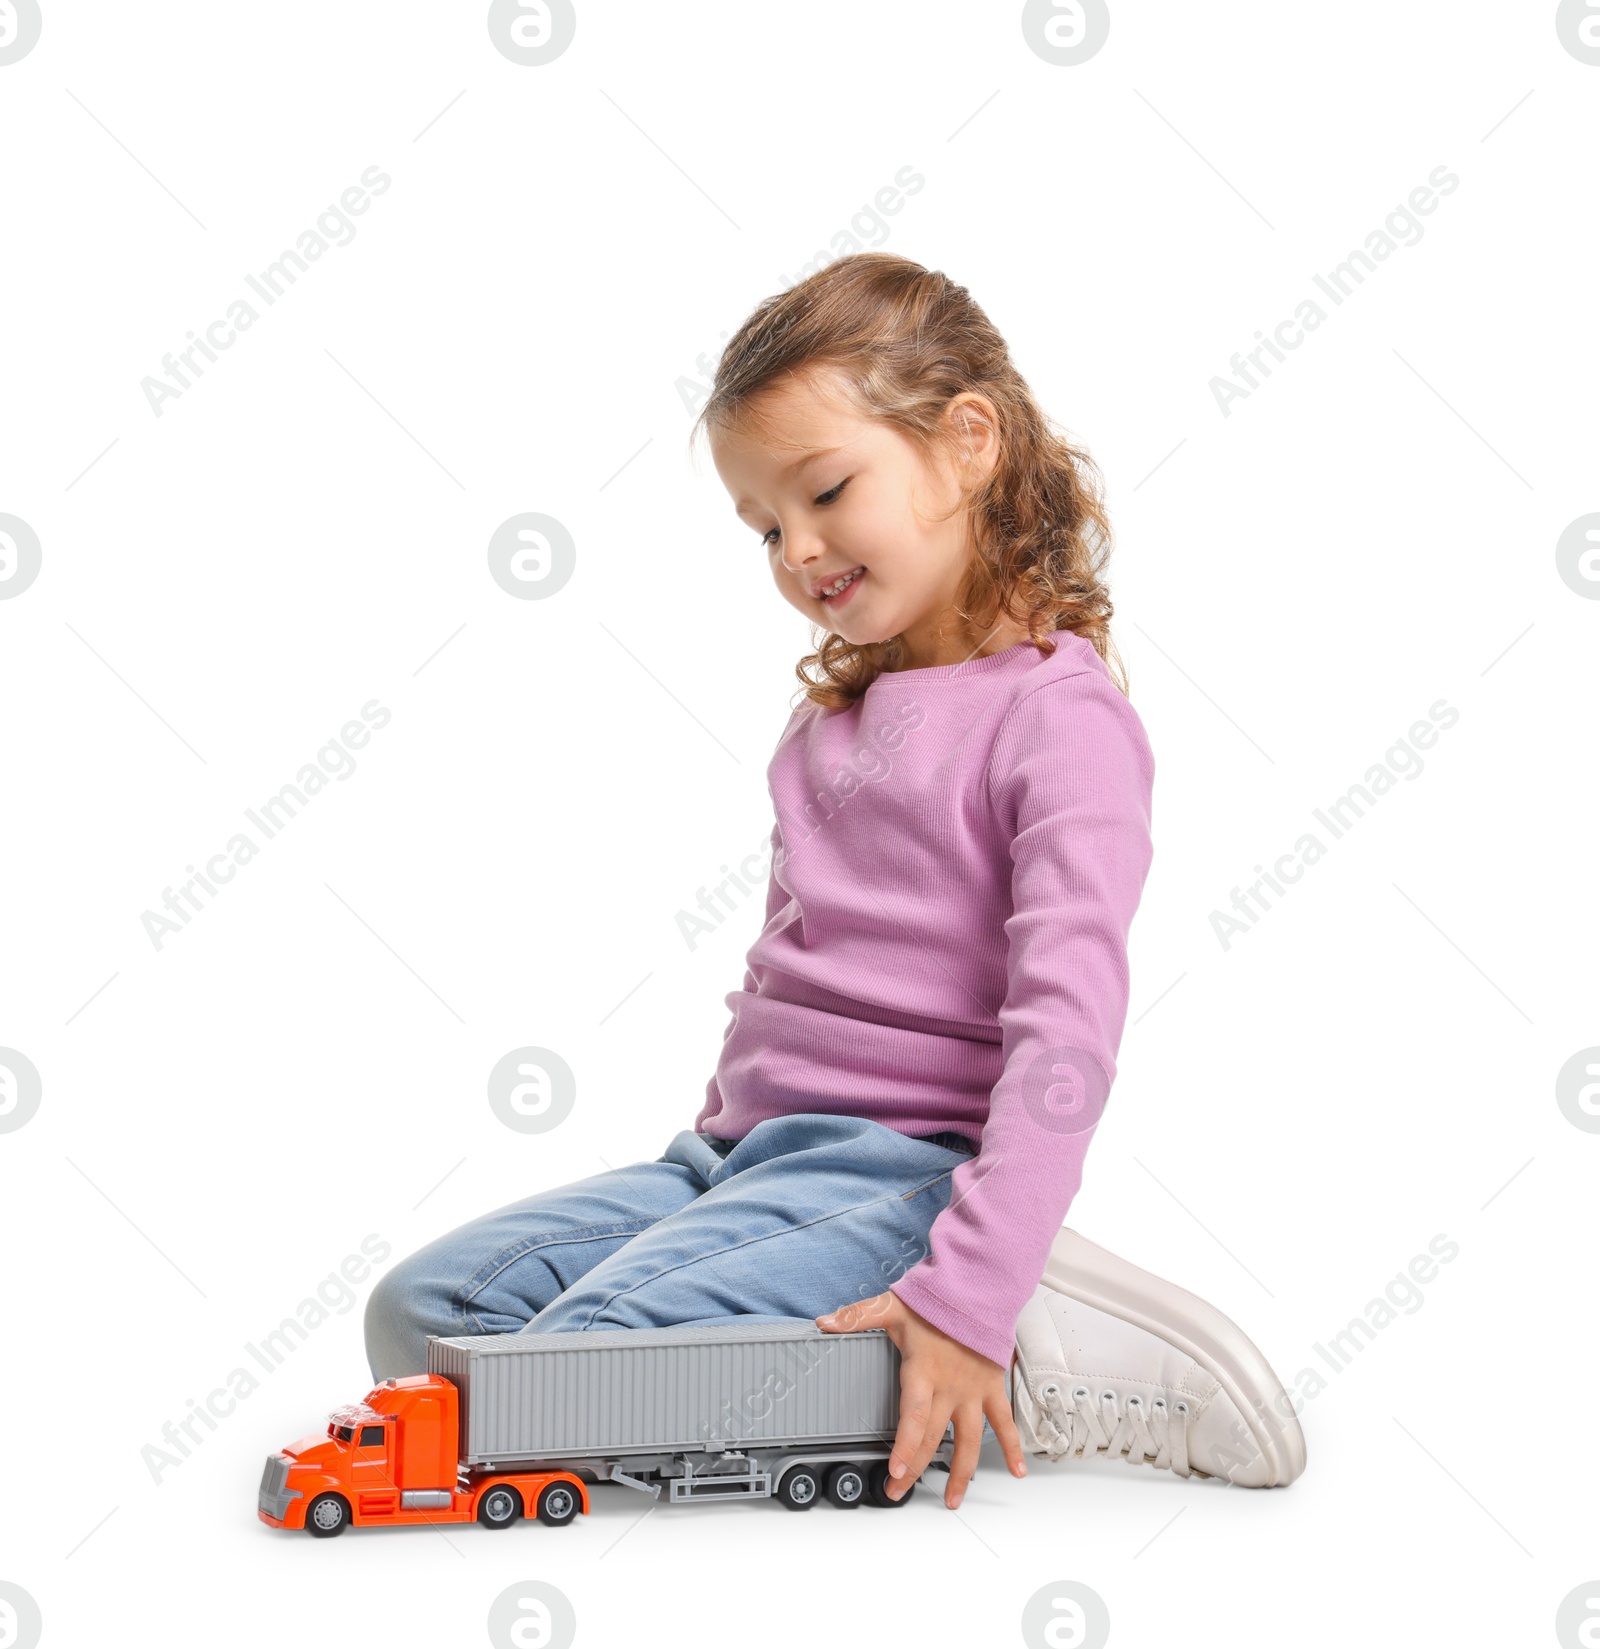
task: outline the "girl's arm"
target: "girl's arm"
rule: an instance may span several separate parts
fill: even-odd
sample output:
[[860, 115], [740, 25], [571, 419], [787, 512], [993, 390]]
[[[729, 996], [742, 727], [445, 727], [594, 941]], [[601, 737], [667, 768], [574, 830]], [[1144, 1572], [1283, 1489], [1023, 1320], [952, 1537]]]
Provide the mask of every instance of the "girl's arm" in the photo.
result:
[[1152, 858], [1150, 827], [1154, 763], [1141, 721], [1101, 666], [1033, 688], [1010, 711], [996, 739], [989, 778], [997, 816], [1010, 836], [1012, 913], [1005, 923], [1008, 946], [1007, 991], [999, 1016], [1004, 1060], [977, 1156], [955, 1170], [950, 1201], [930, 1228], [928, 1255], [890, 1286], [897, 1298], [937, 1329], [1004, 1368], [1009, 1364], [1016, 1320], [1043, 1272], [1050, 1246], [1080, 1185], [1082, 1163], [1111, 1086], [1128, 1003], [1127, 937]]
[[1128, 999], [1127, 936], [1152, 856], [1150, 828], [1153, 761], [1139, 718], [1106, 674], [1091, 669], [1032, 689], [1009, 713], [997, 737], [991, 769], [992, 799], [1010, 840], [1012, 913], [1006, 921], [1009, 979], [1000, 1021], [1004, 1059], [977, 1155], [953, 1172], [951, 1199], [929, 1230], [929, 1253], [883, 1293], [818, 1319], [825, 1332], [883, 1326], [901, 1352], [901, 1416], [890, 1458], [891, 1499], [920, 1476], [953, 1418], [955, 1437], [945, 1504], [957, 1508], [978, 1463], [984, 1417], [991, 1422], [1013, 1476], [1025, 1476], [1022, 1446], [1003, 1388], [1018, 1315], [1040, 1280], [1051, 1245], [1080, 1183], [1082, 1162], [1111, 1085]]

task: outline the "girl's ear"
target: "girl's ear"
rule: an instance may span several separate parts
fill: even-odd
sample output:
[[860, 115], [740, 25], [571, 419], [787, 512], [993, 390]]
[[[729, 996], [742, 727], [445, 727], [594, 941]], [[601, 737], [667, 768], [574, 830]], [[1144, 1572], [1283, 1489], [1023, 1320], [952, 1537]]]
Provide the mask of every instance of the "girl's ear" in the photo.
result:
[[970, 394], [960, 400], [954, 410], [954, 423], [960, 438], [968, 443], [964, 463], [975, 462], [978, 444], [983, 444], [997, 434], [992, 408], [985, 398]]

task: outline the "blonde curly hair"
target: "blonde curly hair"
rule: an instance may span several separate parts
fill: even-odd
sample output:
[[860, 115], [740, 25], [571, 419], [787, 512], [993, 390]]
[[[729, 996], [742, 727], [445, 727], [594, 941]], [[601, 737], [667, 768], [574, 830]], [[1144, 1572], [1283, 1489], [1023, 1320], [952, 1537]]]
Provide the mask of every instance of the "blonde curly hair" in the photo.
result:
[[[757, 306], [730, 339], [717, 364], [712, 390], [689, 435], [765, 428], [758, 397], [778, 380], [829, 368], [862, 414], [891, 423], [929, 459], [942, 449], [954, 457], [954, 437], [941, 415], [950, 399], [966, 390], [985, 396], [998, 411], [999, 459], [987, 478], [963, 489], [958, 508], [968, 510], [974, 556], [957, 598], [956, 613], [980, 632], [990, 633], [1002, 615], [1025, 628], [1040, 652], [1053, 652], [1052, 631], [1068, 630], [1089, 639], [1125, 696], [1128, 679], [1109, 633], [1113, 604], [1102, 576], [1113, 544], [1100, 473], [1092, 458], [1052, 425], [1012, 361], [1004, 339], [965, 288], [907, 258], [878, 251], [845, 256]], [[904, 653], [900, 636], [861, 646], [812, 626], [824, 638], [795, 668], [808, 700], [841, 709], [857, 700], [882, 671], [899, 667]]]

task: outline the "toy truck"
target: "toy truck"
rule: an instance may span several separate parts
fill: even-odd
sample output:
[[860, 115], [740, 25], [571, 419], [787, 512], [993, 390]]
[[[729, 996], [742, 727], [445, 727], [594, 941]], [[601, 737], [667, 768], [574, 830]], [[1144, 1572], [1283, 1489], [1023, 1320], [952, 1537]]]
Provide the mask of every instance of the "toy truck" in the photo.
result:
[[[609, 1481], [671, 1502], [775, 1497], [786, 1508], [803, 1511], [824, 1497], [839, 1507], [903, 1505], [912, 1493], [889, 1500], [887, 1464], [899, 1419], [899, 1352], [883, 1329], [826, 1335], [813, 1324], [733, 1324], [670, 1328], [429, 1338], [426, 1373], [384, 1380], [355, 1405], [332, 1411], [326, 1434], [313, 1434], [268, 1457], [257, 1500], [261, 1521], [330, 1538], [348, 1527], [470, 1522], [502, 1529], [529, 1515], [557, 1527], [590, 1510], [590, 1485]], [[948, 1472], [954, 1442], [949, 1427], [931, 1463]]]

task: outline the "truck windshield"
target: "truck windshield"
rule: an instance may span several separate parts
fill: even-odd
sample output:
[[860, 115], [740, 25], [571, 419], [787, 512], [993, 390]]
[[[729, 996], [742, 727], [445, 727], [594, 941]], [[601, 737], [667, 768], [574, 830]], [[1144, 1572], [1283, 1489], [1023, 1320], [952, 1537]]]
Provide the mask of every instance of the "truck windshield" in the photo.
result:
[[329, 1437], [344, 1443], [352, 1442], [353, 1430], [350, 1426], [336, 1425], [330, 1421], [328, 1432]]

